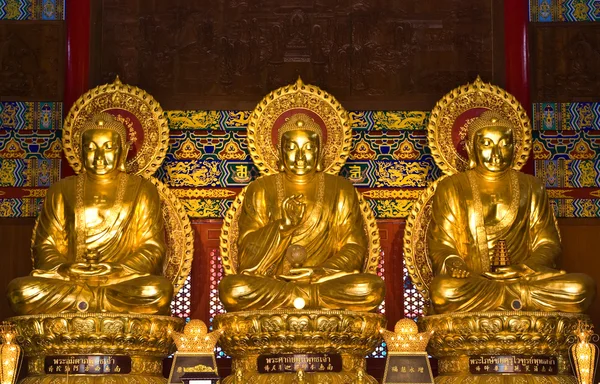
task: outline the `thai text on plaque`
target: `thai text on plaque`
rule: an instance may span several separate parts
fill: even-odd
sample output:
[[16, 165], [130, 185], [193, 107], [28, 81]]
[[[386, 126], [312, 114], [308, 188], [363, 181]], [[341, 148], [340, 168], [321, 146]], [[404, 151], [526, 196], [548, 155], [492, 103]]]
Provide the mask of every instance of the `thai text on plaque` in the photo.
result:
[[257, 360], [258, 368], [259, 373], [278, 373], [295, 372], [301, 369], [307, 372], [342, 372], [342, 359], [340, 354], [315, 353], [317, 354], [284, 354], [260, 355]]
[[558, 373], [558, 361], [555, 356], [541, 355], [534, 355], [530, 356], [524, 355], [481, 355], [479, 356], [473, 356], [469, 358], [469, 369], [472, 374], [486, 374], [509, 373], [533, 374], [548, 375], [554, 375]]
[[128, 356], [116, 355], [58, 355], [56, 356], [48, 356], [45, 358], [44, 369], [46, 374], [104, 374], [126, 374], [131, 372], [131, 357]]

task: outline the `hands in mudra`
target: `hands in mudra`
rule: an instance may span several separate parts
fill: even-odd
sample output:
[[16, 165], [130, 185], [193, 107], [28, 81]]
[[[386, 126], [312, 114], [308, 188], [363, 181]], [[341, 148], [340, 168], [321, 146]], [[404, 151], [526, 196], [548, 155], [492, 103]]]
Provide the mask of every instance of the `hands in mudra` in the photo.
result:
[[299, 194], [290, 196], [285, 199], [282, 204], [283, 217], [280, 222], [279, 226], [282, 231], [288, 231], [294, 229], [301, 223], [305, 213], [306, 206], [303, 194]]
[[[567, 273], [564, 271], [558, 271], [542, 268], [538, 269], [534, 269], [525, 264], [517, 264], [508, 266], [496, 268], [494, 272], [485, 272], [481, 275], [490, 279], [501, 280], [505, 280], [518, 278], [531, 279], [545, 279], [557, 275], [563, 275]], [[454, 278], [463, 279], [467, 278], [472, 275], [465, 262], [459, 257], [451, 257], [446, 263], [446, 267], [450, 276]]]

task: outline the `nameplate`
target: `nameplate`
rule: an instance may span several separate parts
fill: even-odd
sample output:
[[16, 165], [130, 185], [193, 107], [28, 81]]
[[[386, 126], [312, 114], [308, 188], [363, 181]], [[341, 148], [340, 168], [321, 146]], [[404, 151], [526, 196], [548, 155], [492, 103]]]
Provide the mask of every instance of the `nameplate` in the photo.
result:
[[338, 354], [325, 354], [282, 354], [260, 355], [257, 360], [257, 364], [258, 372], [262, 374], [275, 373], [282, 373], [295, 372], [301, 369], [305, 372], [342, 372], [342, 357]]
[[131, 372], [131, 359], [129, 356], [117, 355], [57, 355], [55, 356], [49, 356], [45, 357], [44, 370], [46, 374], [85, 374], [87, 375], [100, 374], [104, 375], [109, 374], [127, 374]]
[[431, 370], [428, 357], [426, 353], [410, 353], [388, 352], [383, 382], [385, 384], [434, 384], [434, 379]]
[[505, 373], [510, 374], [518, 373], [523, 374], [556, 375], [558, 372], [558, 361], [555, 356], [541, 355], [501, 355], [497, 356], [489, 355], [483, 355], [479, 356], [473, 356], [469, 357], [469, 368], [471, 374], [479, 375]]
[[192, 383], [196, 380], [206, 379], [210, 384], [210, 379], [213, 378], [218, 379], [218, 372], [214, 354], [210, 353], [200, 353], [180, 352], [178, 351], [174, 356], [170, 374], [168, 381], [169, 384], [179, 384], [188, 382]]

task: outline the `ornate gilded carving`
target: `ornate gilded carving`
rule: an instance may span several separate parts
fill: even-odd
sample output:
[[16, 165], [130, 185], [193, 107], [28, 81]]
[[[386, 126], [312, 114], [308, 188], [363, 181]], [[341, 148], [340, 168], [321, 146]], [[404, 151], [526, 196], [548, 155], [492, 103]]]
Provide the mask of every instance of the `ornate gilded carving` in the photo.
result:
[[[281, 310], [277, 311], [256, 311], [229, 313], [215, 317], [214, 328], [223, 330], [223, 334], [219, 342], [224, 351], [234, 358], [232, 371], [240, 369], [245, 382], [261, 384], [293, 384], [295, 375], [283, 374], [258, 375], [256, 360], [260, 354], [311, 353], [336, 353], [342, 355], [343, 371], [338, 373], [312, 373], [306, 376], [307, 383], [325, 383], [354, 384], [357, 376], [357, 369], [365, 369], [365, 356], [372, 351], [381, 341], [379, 330], [385, 326], [385, 319], [378, 314], [341, 311]], [[371, 376], [365, 379], [365, 383], [377, 383]], [[230, 376], [223, 382], [227, 384], [233, 383], [234, 378]]]
[[[440, 377], [436, 378], [436, 383], [484, 383], [493, 382], [485, 380], [499, 380], [497, 376], [490, 375], [474, 376], [469, 375], [469, 356], [480, 355], [548, 355], [558, 357], [558, 376], [528, 376], [531, 383], [576, 383], [569, 366], [568, 350], [569, 346], [568, 340], [581, 322], [587, 323], [590, 321], [588, 315], [554, 312], [500, 312], [456, 313], [452, 314], [425, 316], [419, 323], [421, 330], [435, 330], [428, 347], [428, 352], [438, 358]], [[514, 384], [524, 382], [525, 378], [520, 375], [503, 375], [504, 383]]]
[[106, 355], [129, 355], [132, 360], [132, 370], [130, 375], [120, 375], [116, 374], [99, 377], [79, 377], [77, 383], [114, 384], [148, 383], [163, 384], [167, 381], [162, 376], [162, 359], [173, 351], [173, 343], [167, 329], [181, 330], [184, 323], [183, 319], [166, 316], [137, 315], [108, 313], [89, 313], [83, 314], [72, 313], [68, 314], [24, 316], [14, 317], [7, 320], [15, 325], [19, 335], [18, 340], [28, 358], [29, 374], [23, 383], [31, 384], [54, 383], [69, 383], [65, 375], [45, 375], [44, 370], [44, 356], [62, 355], [66, 356], [73, 355], [99, 354]]
[[128, 128], [128, 139], [132, 144], [132, 153], [128, 159], [126, 165], [128, 173], [138, 174], [147, 177], [151, 176], [161, 165], [167, 150], [169, 138], [168, 136], [169, 130], [163, 110], [155, 99], [143, 90], [134, 86], [123, 84], [118, 77], [113, 83], [100, 86], [92, 89], [85, 93], [75, 102], [64, 121], [63, 130], [63, 147], [67, 161], [76, 173], [82, 172], [80, 140], [80, 134], [84, 124], [94, 115], [100, 112], [107, 112], [113, 115]]
[[469, 123], [485, 110], [492, 110], [498, 112], [511, 122], [514, 129], [515, 148], [514, 153], [513, 169], [520, 170], [527, 160], [532, 146], [531, 131], [531, 124], [526, 112], [521, 105], [515, 98], [500, 87], [484, 82], [478, 77], [474, 82], [455, 88], [438, 101], [431, 113], [428, 128], [428, 134], [429, 146], [435, 161], [438, 166], [444, 173], [449, 175], [467, 170], [469, 162], [466, 153], [465, 147]]

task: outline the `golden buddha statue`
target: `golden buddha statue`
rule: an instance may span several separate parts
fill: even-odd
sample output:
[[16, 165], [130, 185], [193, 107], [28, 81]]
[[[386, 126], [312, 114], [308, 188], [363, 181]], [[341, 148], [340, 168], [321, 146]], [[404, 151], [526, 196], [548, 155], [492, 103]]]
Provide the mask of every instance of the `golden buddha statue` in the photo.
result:
[[166, 250], [161, 203], [157, 189], [149, 180], [125, 172], [125, 162], [129, 146], [125, 126], [107, 113], [98, 113], [81, 128], [81, 158], [85, 172], [62, 180], [49, 189], [37, 224], [32, 247], [35, 269], [30, 276], [15, 279], [8, 285], [8, 296], [12, 309], [19, 315], [43, 314], [82, 311], [151, 314], [169, 314], [173, 290], [172, 282], [161, 275]]
[[252, 182], [247, 188], [239, 217], [238, 252], [238, 273], [225, 276], [219, 286], [220, 297], [226, 310], [231, 311], [273, 309], [342, 309], [362, 311], [374, 311], [383, 300], [385, 288], [383, 280], [376, 275], [362, 272], [368, 250], [368, 243], [356, 190], [349, 181], [341, 177], [323, 172], [322, 155], [323, 129], [314, 119], [301, 111], [290, 116], [278, 129], [279, 173], [264, 176]]
[[[558, 228], [544, 187], [538, 179], [513, 169], [514, 155], [513, 124], [494, 111], [486, 111], [468, 125], [467, 148], [470, 169], [450, 176], [440, 181], [435, 192], [427, 236], [427, 245], [432, 264], [434, 277], [429, 290], [433, 313], [469, 312], [520, 309], [530, 311], [584, 312], [591, 304], [595, 295], [595, 282], [585, 274], [571, 274], [555, 269], [555, 262], [561, 251]], [[491, 265], [496, 258], [508, 265]]]

